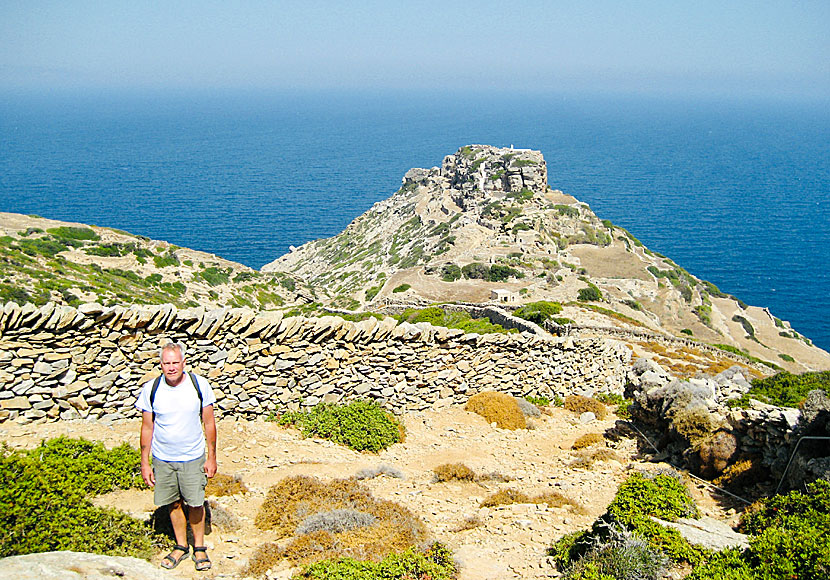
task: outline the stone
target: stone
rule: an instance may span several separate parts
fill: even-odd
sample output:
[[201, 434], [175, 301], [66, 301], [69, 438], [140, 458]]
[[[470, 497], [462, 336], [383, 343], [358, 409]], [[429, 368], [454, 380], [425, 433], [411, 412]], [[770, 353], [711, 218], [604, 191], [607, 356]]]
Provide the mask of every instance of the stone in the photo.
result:
[[27, 397], [23, 396], [18, 396], [10, 399], [0, 400], [0, 409], [9, 410], [23, 410], [31, 408], [31, 405]]
[[674, 528], [687, 540], [691, 543], [711, 550], [718, 551], [733, 547], [744, 549], [749, 547], [748, 536], [736, 532], [726, 524], [716, 519], [705, 516], [699, 519], [680, 518], [675, 522], [669, 522], [652, 517], [653, 520], [665, 527]]
[[596, 416], [593, 412], [587, 411], [580, 414], [579, 419], [580, 423], [585, 424], [592, 422], [596, 420]]
[[0, 580], [16, 580], [35, 577], [41, 580], [66, 580], [72, 578], [83, 578], [87, 580], [111, 580], [115, 578], [122, 580], [163, 580], [169, 576], [157, 566], [141, 559], [121, 556], [109, 556], [79, 552], [59, 551], [12, 556], [0, 559]]

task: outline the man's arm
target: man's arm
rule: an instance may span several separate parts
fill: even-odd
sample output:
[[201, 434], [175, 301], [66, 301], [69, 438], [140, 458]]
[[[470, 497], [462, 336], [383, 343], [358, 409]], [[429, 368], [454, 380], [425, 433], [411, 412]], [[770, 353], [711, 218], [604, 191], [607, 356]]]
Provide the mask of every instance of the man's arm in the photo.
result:
[[207, 455], [204, 469], [208, 478], [213, 477], [216, 473], [218, 468], [217, 463], [216, 450], [217, 432], [213, 405], [208, 405], [202, 408], [202, 416], [204, 427], [207, 446]]
[[153, 487], [155, 483], [154, 473], [152, 468], [152, 464], [150, 459], [151, 447], [154, 426], [153, 413], [145, 411], [142, 414], [142, 422], [140, 436], [141, 464], [141, 472], [143, 480], [148, 486]]

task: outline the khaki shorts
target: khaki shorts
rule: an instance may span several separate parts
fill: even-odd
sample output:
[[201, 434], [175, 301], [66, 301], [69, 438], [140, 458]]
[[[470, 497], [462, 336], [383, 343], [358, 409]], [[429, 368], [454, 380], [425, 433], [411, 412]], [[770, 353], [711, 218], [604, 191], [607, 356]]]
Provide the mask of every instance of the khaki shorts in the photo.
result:
[[206, 459], [204, 455], [200, 458], [195, 460], [182, 462], [173, 462], [161, 460], [153, 457], [153, 469], [155, 477], [154, 496], [154, 503], [159, 506], [168, 505], [180, 499], [187, 505], [191, 507], [199, 507], [204, 505], [207, 479], [204, 469]]

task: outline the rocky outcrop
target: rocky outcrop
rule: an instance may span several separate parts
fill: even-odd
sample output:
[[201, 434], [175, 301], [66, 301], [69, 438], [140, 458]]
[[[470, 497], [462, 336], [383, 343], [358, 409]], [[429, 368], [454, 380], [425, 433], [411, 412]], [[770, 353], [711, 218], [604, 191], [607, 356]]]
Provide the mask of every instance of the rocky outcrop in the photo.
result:
[[830, 399], [821, 391], [811, 392], [802, 409], [772, 406], [751, 399], [749, 408], [732, 409], [726, 404], [751, 389], [743, 368], [735, 366], [713, 377], [702, 377], [685, 380], [674, 379], [658, 365], [645, 359], [640, 359], [631, 367], [626, 393], [636, 401], [629, 409], [639, 422], [651, 426], [660, 455], [674, 465], [686, 465], [710, 479], [715, 477], [739, 457], [759, 458], [767, 476], [778, 481], [786, 475], [786, 485], [794, 489], [805, 482], [830, 476], [827, 440], [808, 437], [830, 437]]
[[217, 390], [218, 412], [254, 418], [323, 401], [336, 402], [362, 398], [375, 399], [395, 413], [463, 402], [480, 390], [498, 390], [518, 396], [562, 396], [573, 393], [622, 392], [631, 352], [617, 341], [598, 339], [546, 338], [531, 334], [469, 334], [423, 323], [413, 324], [371, 318], [355, 323], [331, 315], [320, 318], [284, 317], [280, 311], [256, 312], [245, 309], [177, 309], [169, 305], [105, 308], [91, 303], [79, 309], [49, 305], [38, 308], [7, 303], [0, 317], [0, 419], [48, 420], [90, 418], [115, 419], [137, 415], [133, 406], [141, 384], [158, 374], [158, 348], [169, 339], [184, 342], [190, 350], [187, 355], [189, 368], [209, 379]]
[[147, 561], [136, 558], [66, 551], [58, 551], [14, 556], [0, 559], [0, 580], [20, 580], [26, 578], [37, 578], [41, 580], [67, 580], [75, 578], [82, 578], [86, 580], [162, 580], [169, 577], [156, 566]]

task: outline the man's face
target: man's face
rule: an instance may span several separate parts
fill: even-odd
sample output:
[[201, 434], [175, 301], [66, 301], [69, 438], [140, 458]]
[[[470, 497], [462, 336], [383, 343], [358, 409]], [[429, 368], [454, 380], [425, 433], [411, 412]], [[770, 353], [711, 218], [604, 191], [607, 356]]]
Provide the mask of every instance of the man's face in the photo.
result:
[[178, 349], [167, 349], [162, 352], [161, 359], [161, 365], [163, 374], [164, 374], [168, 384], [172, 385], [176, 385], [181, 381], [184, 368], [184, 359], [181, 353]]

